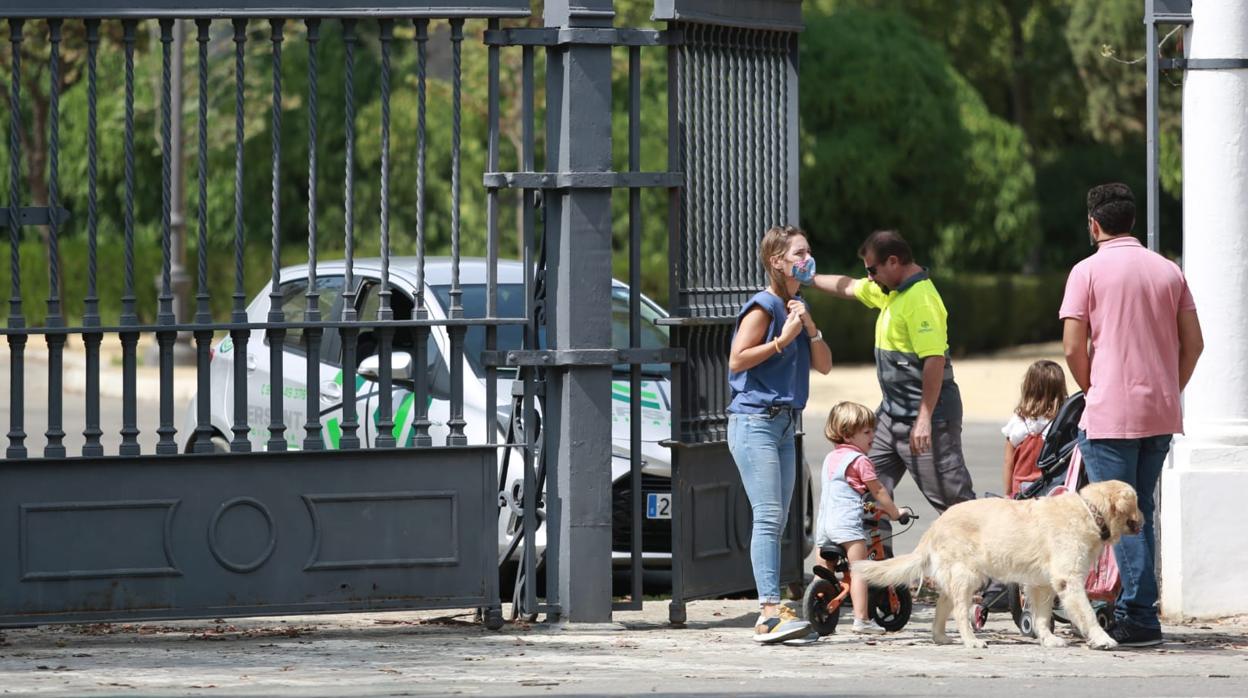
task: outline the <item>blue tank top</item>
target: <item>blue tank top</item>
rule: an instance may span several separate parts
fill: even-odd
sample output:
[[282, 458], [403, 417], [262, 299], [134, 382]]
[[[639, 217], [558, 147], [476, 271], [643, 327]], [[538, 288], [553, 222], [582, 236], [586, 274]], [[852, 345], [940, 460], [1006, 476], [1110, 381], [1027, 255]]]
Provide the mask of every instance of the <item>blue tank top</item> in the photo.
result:
[[[804, 331], [799, 333], [797, 339], [784, 348], [780, 354], [774, 354], [758, 365], [741, 372], [729, 372], [728, 376], [732, 397], [727, 409], [728, 413], [752, 414], [763, 413], [768, 407], [783, 406], [804, 409], [808, 398], [810, 363], [810, 340]], [[772, 317], [763, 341], [770, 342], [780, 335], [788, 314], [783, 299], [764, 289], [747, 301], [737, 315], [734, 336], [744, 315], [757, 304]]]

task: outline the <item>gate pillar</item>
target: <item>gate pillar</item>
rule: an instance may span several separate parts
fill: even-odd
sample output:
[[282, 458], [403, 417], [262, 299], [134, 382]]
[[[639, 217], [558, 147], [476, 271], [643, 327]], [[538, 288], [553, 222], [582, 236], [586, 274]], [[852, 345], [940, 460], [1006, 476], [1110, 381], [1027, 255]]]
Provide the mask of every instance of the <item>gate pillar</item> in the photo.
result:
[[[547, 192], [546, 225], [551, 311], [548, 315], [548, 345], [557, 352], [611, 347], [612, 216], [610, 188], [577, 185], [577, 174], [612, 171], [612, 67], [610, 46], [573, 43], [549, 48], [547, 80], [547, 162], [550, 168], [569, 175], [574, 186]], [[569, 359], [550, 373], [546, 442], [553, 466], [547, 488], [548, 530], [555, 550], [547, 550], [547, 577], [566, 621], [603, 622], [611, 620], [611, 365], [579, 364]], [[613, 0], [548, 0], [545, 4], [545, 25], [558, 28], [612, 27], [614, 16]]]

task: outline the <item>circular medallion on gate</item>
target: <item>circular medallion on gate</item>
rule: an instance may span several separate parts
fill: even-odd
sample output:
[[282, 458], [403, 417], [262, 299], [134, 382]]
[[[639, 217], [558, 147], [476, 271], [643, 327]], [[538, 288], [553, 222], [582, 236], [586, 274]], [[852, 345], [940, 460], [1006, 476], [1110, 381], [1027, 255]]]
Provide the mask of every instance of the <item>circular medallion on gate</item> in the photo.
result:
[[210, 551], [219, 564], [231, 571], [245, 573], [256, 570], [270, 558], [276, 546], [276, 528], [269, 510], [258, 500], [248, 497], [238, 497], [222, 503], [208, 526], [208, 539]]

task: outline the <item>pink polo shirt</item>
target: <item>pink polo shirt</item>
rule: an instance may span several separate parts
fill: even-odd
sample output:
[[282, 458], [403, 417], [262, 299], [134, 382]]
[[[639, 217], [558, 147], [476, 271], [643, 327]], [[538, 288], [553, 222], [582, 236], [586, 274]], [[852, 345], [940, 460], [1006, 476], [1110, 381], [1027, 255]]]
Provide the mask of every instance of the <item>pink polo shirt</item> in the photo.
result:
[[1101, 243], [1097, 252], [1075, 265], [1069, 276], [1059, 317], [1089, 321], [1091, 344], [1091, 382], [1080, 427], [1093, 439], [1136, 438], [1182, 432], [1179, 379], [1178, 312], [1196, 308], [1182, 271], [1176, 264], [1145, 248], [1138, 239], [1128, 236]]

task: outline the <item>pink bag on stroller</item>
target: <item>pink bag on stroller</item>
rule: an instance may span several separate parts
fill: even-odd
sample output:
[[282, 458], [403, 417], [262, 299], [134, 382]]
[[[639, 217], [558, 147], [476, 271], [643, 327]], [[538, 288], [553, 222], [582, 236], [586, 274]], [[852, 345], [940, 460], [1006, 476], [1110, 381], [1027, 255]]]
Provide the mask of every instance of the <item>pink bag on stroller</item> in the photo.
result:
[[[1099, 557], [1092, 567], [1085, 582], [1086, 591], [1090, 599], [1112, 601], [1117, 598], [1120, 586], [1119, 573], [1112, 546], [1105, 544]], [[1073, 451], [1063, 485], [1054, 488], [1049, 496], [1053, 496], [1066, 492], [1076, 492], [1082, 468], [1082, 456], [1077, 446]]]

